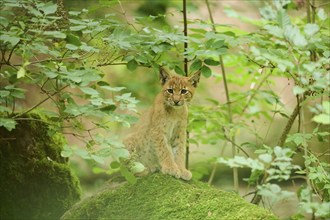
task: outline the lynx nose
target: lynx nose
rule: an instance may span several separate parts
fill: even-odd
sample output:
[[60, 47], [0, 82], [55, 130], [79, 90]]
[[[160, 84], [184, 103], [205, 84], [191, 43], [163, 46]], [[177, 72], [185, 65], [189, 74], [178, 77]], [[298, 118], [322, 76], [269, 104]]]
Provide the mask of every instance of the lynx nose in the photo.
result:
[[180, 100], [175, 101], [177, 100], [172, 101], [174, 102], [174, 104], [178, 106], [179, 104], [180, 106]]

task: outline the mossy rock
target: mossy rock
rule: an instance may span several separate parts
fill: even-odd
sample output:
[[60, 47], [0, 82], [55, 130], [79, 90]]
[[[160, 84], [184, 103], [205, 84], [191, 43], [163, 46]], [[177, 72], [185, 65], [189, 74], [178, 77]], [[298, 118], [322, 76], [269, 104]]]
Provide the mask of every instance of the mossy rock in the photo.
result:
[[109, 187], [103, 190], [99, 193], [78, 203], [62, 216], [61, 220], [88, 219], [123, 219], [127, 220], [131, 219], [138, 220], [152, 219], [159, 220], [187, 219], [191, 220], [198, 219], [233, 219], [237, 220], [242, 219], [263, 219], [268, 220], [277, 219], [273, 214], [262, 208], [249, 203], [234, 193], [226, 192], [210, 186], [204, 183], [193, 181], [188, 182], [176, 179], [170, 176], [156, 173], [146, 177], [140, 177], [135, 185], [127, 183], [115, 189]]
[[19, 120], [15, 129], [10, 132], [0, 126], [0, 193], [1, 197], [0, 202], [0, 219], [57, 219], [76, 202], [80, 199], [81, 191], [78, 179], [71, 173], [67, 160], [60, 155], [63, 146], [66, 142], [64, 137], [50, 128], [46, 118], [37, 114], [31, 114], [22, 116], [27, 120]]

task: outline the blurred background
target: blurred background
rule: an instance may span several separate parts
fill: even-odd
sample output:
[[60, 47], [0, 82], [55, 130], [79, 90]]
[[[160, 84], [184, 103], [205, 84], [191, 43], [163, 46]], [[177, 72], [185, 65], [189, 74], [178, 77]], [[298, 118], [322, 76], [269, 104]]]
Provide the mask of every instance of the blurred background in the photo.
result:
[[[103, 0], [98, 2], [86, 0], [70, 0], [64, 2], [64, 7], [70, 11], [79, 11], [87, 9], [91, 18], [102, 18], [107, 14], [114, 14], [118, 15], [117, 19], [125, 23], [131, 23], [139, 27], [135, 20], [140, 17], [154, 17], [149, 22], [145, 20], [145, 25], [161, 29], [177, 27], [182, 30], [182, 1], [176, 0], [124, 0], [119, 3]], [[195, 134], [193, 128], [190, 134], [190, 168], [193, 172], [194, 178], [207, 182], [212, 172], [213, 177], [212, 185], [227, 190], [233, 190], [232, 169], [224, 165], [214, 165], [215, 157], [231, 157], [231, 146], [220, 140], [212, 143], [200, 139], [200, 134]], [[160, 86], [158, 82], [158, 73], [151, 68], [139, 67], [133, 72], [128, 70], [125, 64], [100, 67], [101, 71], [105, 73], [105, 79], [111, 86], [123, 87], [139, 100], [137, 117], [152, 104], [154, 98], [160, 90]], [[272, 1], [257, 0], [209, 0], [215, 24], [228, 25], [239, 33], [243, 34], [254, 31], [258, 31], [258, 27], [247, 21], [261, 19], [259, 9]], [[236, 143], [254, 142], [256, 146], [262, 145], [275, 146], [287, 121], [287, 117], [281, 117], [268, 112], [268, 114], [244, 119], [250, 129], [238, 129], [236, 135]], [[201, 107], [208, 105], [215, 100], [222, 106], [226, 105], [225, 91], [220, 67], [212, 67], [212, 75], [207, 78], [203, 76], [190, 107], [192, 114], [197, 114]], [[101, 187], [111, 176], [107, 166], [102, 167], [94, 161], [84, 160], [78, 157], [71, 157], [70, 162], [74, 172], [78, 175], [82, 185], [84, 197], [91, 195]], [[238, 55], [240, 51], [236, 48], [230, 50], [223, 58], [227, 74], [229, 91], [240, 93], [246, 92], [255, 87], [255, 81], [251, 80], [240, 73], [247, 72], [248, 78], [259, 74], [257, 69], [252, 70], [245, 68], [244, 64]], [[283, 114], [290, 115], [298, 101], [292, 91], [294, 86], [293, 80], [283, 76], [276, 75], [268, 78], [260, 89], [264, 88], [274, 92], [285, 107], [278, 108]], [[209, 21], [209, 13], [205, 1], [187, 1], [187, 16], [189, 20]], [[297, 205], [297, 199], [293, 198], [270, 207], [274, 213], [284, 218], [296, 213]], [[240, 188], [240, 195], [247, 195], [251, 190], [243, 179], [250, 177], [250, 169], [243, 169], [239, 170]], [[128, 128], [114, 124], [110, 135], [121, 139], [127, 134]], [[292, 16], [306, 13], [303, 7], [305, 0], [295, 0], [295, 8], [289, 11]], [[314, 127], [311, 120], [312, 114], [306, 110], [304, 116], [306, 131], [312, 131]], [[311, 141], [310, 146], [316, 152], [322, 152], [329, 147], [317, 141]], [[255, 103], [248, 112], [257, 112], [268, 111], [270, 107]], [[283, 189], [298, 188], [302, 182], [298, 180], [293, 183], [289, 181], [283, 184]], [[68, 134], [69, 145], [81, 145], [81, 141]], [[303, 164], [302, 155], [298, 154], [294, 158], [296, 164]], [[246, 151], [252, 156], [255, 148], [246, 147]], [[35, 98], [34, 90], [29, 90], [30, 97]], [[256, 134], [263, 139], [263, 143], [256, 139]], [[319, 4], [324, 4], [326, 1], [315, 1]], [[251, 196], [246, 196], [247, 201], [251, 201]], [[294, 124], [292, 129], [296, 129], [298, 124]]]

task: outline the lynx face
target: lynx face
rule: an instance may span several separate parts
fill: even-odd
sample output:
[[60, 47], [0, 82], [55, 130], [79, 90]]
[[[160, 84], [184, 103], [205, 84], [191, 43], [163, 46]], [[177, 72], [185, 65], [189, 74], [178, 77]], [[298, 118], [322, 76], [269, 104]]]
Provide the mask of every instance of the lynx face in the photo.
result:
[[199, 80], [200, 74], [200, 72], [195, 73], [193, 76], [189, 77], [172, 76], [163, 70], [161, 70], [160, 73], [160, 77], [161, 83], [163, 86], [163, 94], [165, 102], [168, 106], [177, 107], [178, 107], [182, 106], [191, 101], [192, 98], [194, 94], [194, 91], [197, 86]]
[[188, 102], [192, 99], [193, 95], [194, 89], [192, 89], [192, 85], [186, 80], [188, 79], [177, 77], [172, 77], [163, 87], [163, 94], [165, 98], [166, 104], [168, 105], [178, 107], [176, 106], [181, 106]]

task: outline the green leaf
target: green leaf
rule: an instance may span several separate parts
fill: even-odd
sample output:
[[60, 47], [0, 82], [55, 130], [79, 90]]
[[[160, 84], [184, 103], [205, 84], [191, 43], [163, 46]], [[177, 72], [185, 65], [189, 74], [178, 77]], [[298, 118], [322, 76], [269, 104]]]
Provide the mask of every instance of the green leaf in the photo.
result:
[[260, 154], [259, 157], [260, 160], [266, 163], [267, 163], [267, 164], [272, 162], [272, 155], [270, 154]]
[[77, 36], [72, 34], [68, 34], [66, 37], [66, 41], [70, 44], [72, 45], [79, 46], [81, 45], [81, 41], [80, 40]]
[[194, 61], [191, 65], [189, 71], [189, 72], [193, 73], [191, 72], [196, 72], [198, 70], [202, 67], [202, 61], [198, 59]]
[[66, 44], [65, 47], [66, 48], [70, 50], [74, 50], [72, 51], [79, 49], [76, 45], [70, 44]]
[[126, 88], [124, 87], [118, 87], [104, 86], [99, 86], [103, 89], [107, 89], [105, 90], [116, 92], [121, 91]]
[[102, 87], [103, 86], [110, 86], [110, 84], [108, 82], [104, 81], [99, 81], [98, 80], [97, 85]]
[[324, 101], [322, 104], [323, 110], [325, 113], [330, 114], [330, 101]]
[[204, 63], [211, 66], [217, 66], [221, 63], [220, 62], [212, 59], [206, 59], [205, 58]]
[[9, 23], [8, 19], [4, 17], [0, 16], [0, 24], [1, 24], [5, 27], [7, 27]]
[[49, 70], [45, 70], [44, 73], [47, 77], [51, 79], [55, 78], [59, 75], [58, 72], [54, 72]]
[[305, 29], [304, 27], [304, 32], [309, 36], [313, 36], [315, 34], [319, 31], [319, 26], [316, 24], [306, 24]]
[[219, 40], [215, 41], [212, 45], [212, 48], [217, 49], [218, 49], [224, 46], [224, 42], [226, 41], [223, 40]]
[[316, 122], [316, 123], [325, 124], [330, 124], [330, 114], [326, 114], [322, 113], [322, 114], [317, 115], [312, 118], [312, 120]]
[[288, 137], [286, 141], [287, 142], [294, 142], [297, 146], [301, 145], [304, 146], [308, 146], [308, 142], [313, 138], [313, 135], [308, 133], [304, 134], [306, 133], [294, 133], [296, 134], [292, 134], [288, 135]]
[[293, 91], [294, 95], [298, 95], [303, 94], [306, 90], [303, 88], [299, 86], [294, 86]]
[[100, 111], [104, 112], [109, 113], [113, 112], [117, 107], [116, 105], [109, 105], [105, 106], [101, 108], [100, 107]]
[[81, 87], [80, 90], [84, 93], [88, 95], [99, 95], [98, 91], [97, 91], [94, 89], [87, 87]]
[[276, 12], [273, 8], [273, 7], [267, 4], [267, 5], [259, 9], [259, 11], [262, 17], [268, 20], [275, 20], [276, 18]]
[[25, 68], [23, 66], [21, 67], [20, 68], [17, 73], [17, 79], [22, 78], [25, 76], [26, 72]]
[[186, 75], [184, 71], [177, 65], [176, 65], [174, 70], [175, 70], [176, 73], [180, 75], [185, 76]]
[[201, 69], [201, 74], [202, 72], [203, 76], [207, 78], [211, 76], [212, 74], [212, 73], [211, 69], [207, 66], [204, 65]]
[[88, 27], [85, 25], [78, 25], [76, 26], [71, 26], [70, 29], [72, 31], [80, 31]]
[[17, 45], [15, 44], [19, 43], [20, 40], [21, 39], [15, 36], [12, 36], [4, 34], [1, 34], [1, 36], [0, 40], [5, 42], [9, 42], [12, 46]]
[[327, 19], [327, 16], [323, 8], [320, 8], [317, 13], [317, 15], [319, 18], [319, 19], [323, 21]]
[[112, 155], [113, 159], [117, 161], [119, 161], [121, 159], [127, 159], [129, 158], [129, 154], [128, 150], [127, 150], [124, 148], [115, 148], [114, 150], [113, 148]]
[[85, 45], [87, 44], [82, 44], [80, 47], [81, 50], [88, 52], [99, 52], [99, 49], [95, 48], [91, 46]]
[[279, 38], [283, 38], [283, 29], [278, 26], [272, 25], [265, 25], [264, 27], [268, 32], [270, 34], [274, 36]]
[[121, 166], [120, 169], [121, 173], [130, 184], [135, 184], [137, 180], [135, 176], [124, 166]]
[[63, 150], [61, 152], [61, 156], [64, 157], [71, 157], [73, 154], [73, 149], [72, 148], [67, 146], [66, 144], [63, 148]]
[[117, 161], [112, 161], [114, 162], [111, 162], [110, 166], [112, 169], [116, 169], [120, 168], [121, 164]]
[[25, 89], [17, 88], [13, 88], [11, 91], [11, 96], [15, 97], [16, 98], [22, 99], [25, 98], [25, 91], [26, 91]]
[[284, 32], [285, 37], [291, 42], [298, 47], [305, 47], [307, 44], [307, 42], [304, 36], [304, 35], [301, 34], [299, 28], [295, 26], [289, 25], [290, 26], [286, 26]]
[[53, 2], [47, 2], [47, 3], [43, 5], [40, 9], [44, 12], [45, 15], [47, 15], [55, 13], [57, 9], [57, 5], [52, 3]]
[[130, 169], [133, 174], [140, 173], [144, 171], [146, 169], [144, 165], [138, 162], [134, 162], [132, 166], [131, 165]]
[[0, 127], [4, 127], [9, 131], [13, 130], [14, 129], [15, 129], [17, 122], [15, 120], [7, 118], [0, 118]]
[[3, 98], [8, 96], [9, 94], [10, 96], [10, 91], [4, 90], [0, 90], [0, 98]]
[[75, 154], [76, 154], [84, 159], [91, 159], [91, 157], [88, 151], [87, 151], [83, 149], [78, 148], [77, 150], [76, 148]]
[[101, 164], [105, 164], [104, 158], [96, 155], [91, 155], [91, 158], [95, 161]]
[[[12, 111], [7, 107], [3, 106], [1, 106], [0, 104], [0, 113], [4, 112], [8, 113]], [[0, 90], [0, 92], [1, 92], [1, 91]], [[0, 95], [0, 97], [1, 97], [1, 96]]]
[[138, 66], [138, 64], [135, 59], [130, 60], [127, 64], [127, 69], [131, 71], [134, 71]]
[[58, 31], [46, 31], [45, 30], [44, 35], [50, 36], [54, 38], [64, 39], [66, 38], [66, 34], [62, 32]]
[[289, 16], [286, 12], [286, 11], [282, 9], [283, 10], [278, 11], [277, 17], [277, 21], [279, 25], [281, 28], [285, 28], [286, 26], [291, 25], [290, 17]]

